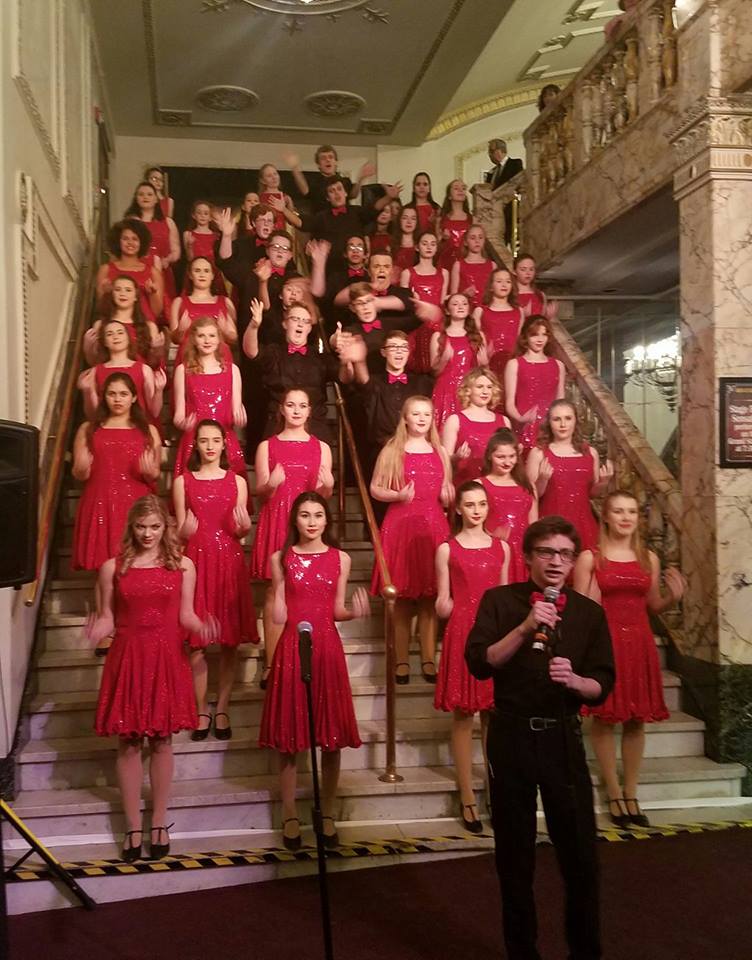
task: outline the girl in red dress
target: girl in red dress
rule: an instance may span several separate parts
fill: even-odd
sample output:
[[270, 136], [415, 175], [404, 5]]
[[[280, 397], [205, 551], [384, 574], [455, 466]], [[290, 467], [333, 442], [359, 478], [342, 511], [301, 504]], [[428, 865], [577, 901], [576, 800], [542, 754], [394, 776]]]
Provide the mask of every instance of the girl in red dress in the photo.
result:
[[514, 259], [514, 267], [516, 283], [516, 295], [517, 303], [527, 317], [538, 314], [551, 318], [558, 312], [558, 305], [555, 301], [549, 302], [543, 292], [535, 284], [537, 268], [535, 259], [529, 254], [522, 252]]
[[263, 611], [264, 641], [266, 666], [260, 685], [265, 688], [281, 629], [273, 617], [274, 595], [270, 557], [281, 548], [287, 535], [292, 503], [304, 490], [313, 490], [325, 497], [330, 497], [334, 484], [331, 448], [324, 442], [309, 434], [307, 426], [311, 413], [311, 402], [307, 393], [299, 389], [290, 389], [284, 394], [280, 407], [281, 431], [258, 445], [255, 460], [256, 495], [263, 500], [251, 555], [250, 574], [252, 579], [267, 582]]
[[156, 428], [148, 424], [143, 409], [138, 405], [135, 385], [128, 373], [111, 373], [104, 382], [103, 395], [92, 419], [81, 424], [74, 439], [72, 471], [74, 478], [85, 484], [78, 506], [73, 534], [72, 569], [96, 570], [108, 559], [117, 553], [130, 507], [140, 497], [150, 492], [160, 473], [159, 453], [161, 442]]
[[427, 172], [421, 171], [414, 175], [412, 183], [412, 197], [409, 205], [417, 210], [420, 232], [430, 231], [436, 235], [437, 229], [437, 222], [441, 212], [441, 206], [433, 199], [432, 192], [431, 180]]
[[315, 705], [315, 742], [321, 749], [323, 828], [325, 846], [334, 848], [339, 843], [333, 813], [337, 789], [342, 748], [361, 746], [353, 704], [345, 655], [335, 623], [370, 616], [369, 599], [364, 587], [354, 589], [349, 610], [345, 601], [351, 558], [338, 548], [331, 532], [331, 518], [325, 498], [310, 491], [301, 493], [292, 504], [287, 537], [281, 550], [271, 556], [275, 623], [284, 626], [274, 657], [261, 721], [259, 745], [279, 751], [284, 846], [293, 851], [301, 846], [300, 825], [296, 810], [297, 754], [310, 747], [305, 688], [301, 678], [297, 626], [302, 620], [312, 623], [312, 694]]
[[140, 220], [147, 228], [151, 236], [150, 252], [161, 270], [164, 283], [165, 303], [166, 309], [162, 311], [165, 318], [169, 316], [169, 304], [175, 295], [176, 290], [172, 264], [181, 258], [180, 239], [176, 225], [171, 218], [164, 215], [157, 192], [149, 182], [143, 181], [137, 185], [131, 203], [123, 216]]
[[462, 246], [462, 257], [453, 263], [450, 279], [450, 289], [452, 293], [462, 292], [470, 299], [471, 310], [476, 310], [496, 264], [487, 254], [487, 240], [484, 228], [478, 224], [474, 224], [466, 231]]
[[436, 553], [437, 594], [436, 611], [440, 618], [448, 619], [444, 635], [434, 705], [436, 709], [453, 713], [451, 743], [460, 796], [461, 818], [466, 829], [474, 834], [482, 832], [473, 785], [473, 715], [480, 710], [484, 753], [489, 711], [494, 705], [493, 680], [479, 681], [472, 677], [466, 665], [464, 655], [467, 638], [473, 626], [480, 600], [487, 589], [508, 583], [510, 551], [506, 543], [489, 535], [484, 528], [488, 512], [487, 495], [482, 483], [469, 481], [458, 488], [453, 519], [454, 536], [440, 545]]
[[260, 202], [258, 193], [252, 191], [245, 194], [240, 206], [237, 217], [237, 221], [236, 236], [239, 238], [245, 236], [252, 236], [256, 233], [250, 218], [250, 213]]
[[410, 206], [404, 206], [395, 227], [392, 242], [392, 253], [395, 267], [399, 272], [400, 278], [404, 270], [408, 270], [416, 263], [416, 235], [418, 231], [418, 217], [416, 209]]
[[[409, 647], [412, 616], [417, 605], [422, 675], [427, 682], [435, 683], [436, 617], [434, 605], [436, 595], [435, 550], [449, 535], [445, 511], [453, 500], [450, 460], [441, 444], [434, 420], [433, 404], [427, 397], [413, 396], [404, 403], [399, 424], [393, 436], [384, 446], [376, 462], [370, 487], [371, 496], [389, 505], [381, 529], [382, 545], [390, 577], [399, 594], [395, 607], [396, 683], [405, 684], [410, 680]], [[383, 584], [379, 568], [375, 563], [370, 590], [374, 596], [380, 594]]]
[[229, 297], [213, 294], [213, 279], [216, 275], [216, 269], [208, 257], [198, 256], [191, 262], [186, 275], [186, 286], [187, 292], [174, 300], [171, 306], [170, 323], [169, 328], [172, 341], [180, 345], [175, 360], [175, 366], [181, 363], [189, 332], [198, 319], [209, 317], [215, 321], [223, 340], [223, 356], [229, 364], [233, 361], [230, 346], [237, 342], [236, 311]]
[[392, 246], [392, 235], [390, 227], [393, 221], [392, 207], [388, 204], [378, 212], [374, 226], [366, 231], [369, 250], [369, 257], [376, 253], [389, 253], [391, 256]]
[[[449, 274], [446, 269], [437, 267], [435, 263], [438, 246], [438, 240], [433, 232], [427, 231], [419, 234], [416, 241], [418, 261], [414, 266], [402, 271], [399, 285], [408, 289], [418, 300], [442, 307], [448, 293]], [[428, 320], [409, 336], [410, 348], [410, 370], [417, 373], [429, 373], [431, 368], [430, 351], [431, 335], [442, 328], [441, 320]]]
[[[199, 257], [207, 259], [211, 264], [214, 270], [211, 289], [214, 294], [225, 296], [227, 291], [223, 275], [216, 269], [215, 254], [215, 246], [220, 237], [219, 229], [213, 221], [211, 206], [207, 201], [197, 200], [192, 204], [191, 215], [188, 229], [183, 232], [183, 244], [189, 264]], [[189, 287], [189, 277], [187, 271], [183, 287], [183, 293], [187, 292]]]
[[223, 355], [221, 335], [216, 321], [208, 317], [197, 320], [189, 333], [182, 363], [174, 369], [174, 424], [182, 433], [175, 460], [174, 473], [176, 477], [183, 473], [194, 446], [196, 424], [203, 419], [214, 419], [221, 423], [226, 432], [227, 453], [231, 468], [242, 477], [246, 476], [245, 461], [237, 438], [232, 427], [244, 428], [248, 419], [242, 402], [240, 371], [236, 365], [227, 362]]
[[531, 483], [535, 486], [539, 501], [539, 514], [541, 518], [554, 515], [562, 516], [573, 524], [579, 533], [583, 549], [594, 550], [598, 539], [598, 528], [591, 504], [591, 499], [598, 497], [604, 492], [613, 476], [613, 466], [609, 460], [601, 467], [598, 453], [585, 442], [581, 434], [574, 405], [567, 400], [557, 400], [550, 406], [546, 419], [541, 426], [536, 447], [531, 450], [526, 463], [526, 472]]
[[[224, 428], [217, 421], [205, 419], [196, 426], [196, 444], [185, 472], [174, 480], [173, 497], [180, 540], [186, 542], [185, 555], [195, 563], [197, 578], [195, 608], [201, 618], [212, 612], [218, 623], [217, 641], [220, 648], [217, 699], [213, 721], [214, 737], [227, 741], [232, 735], [228, 710], [236, 669], [239, 643], [258, 642], [255, 613], [250, 591], [243, 549], [239, 542], [250, 530], [247, 481], [228, 469]], [[204, 644], [194, 635], [190, 640], [191, 660], [199, 723], [191, 738], [195, 741], [205, 741], [213, 724], [208, 709], [208, 670]]]
[[439, 215], [439, 231], [441, 246], [438, 263], [440, 267], [445, 268], [450, 271], [455, 263], [462, 255], [462, 244], [466, 233], [472, 224], [472, 217], [467, 197], [467, 187], [461, 179], [451, 180], [447, 186], [444, 200]]
[[159, 497], [148, 495], [133, 503], [117, 554], [105, 562], [99, 574], [97, 614], [87, 624], [87, 636], [96, 643], [113, 633], [115, 638], [103, 669], [94, 727], [98, 736], [119, 736], [116, 766], [126, 824], [122, 859], [130, 863], [141, 858], [142, 834], [141, 796], [143, 780], [142, 740], [148, 738], [152, 811], [150, 860], [162, 859], [170, 852], [167, 811], [173, 775], [172, 733], [195, 728], [197, 722], [189, 662], [183, 646], [185, 630], [198, 637], [202, 643], [211, 642], [217, 631], [212, 617], [202, 622], [193, 610], [195, 568], [191, 560], [182, 557], [173, 523]]
[[[607, 496], [602, 508], [599, 544], [597, 550], [581, 552], [574, 569], [574, 589], [603, 605], [612, 640], [616, 673], [615, 687], [604, 703], [596, 707], [585, 707], [582, 712], [593, 717], [590, 738], [598, 760], [607, 794], [611, 820], [618, 826], [650, 826], [636, 799], [645, 741], [644, 723], [666, 720], [669, 716], [663, 697], [661, 670], [648, 612], [661, 613], [680, 600], [684, 590], [684, 581], [678, 570], [669, 567], [663, 574], [667, 594], [662, 594], [659, 558], [644, 546], [639, 531], [639, 503], [631, 494], [617, 490]], [[623, 788], [618, 779], [614, 727], [622, 723], [621, 753], [623, 769]]]
[[128, 373], [134, 384], [139, 406], [151, 416], [153, 422], [159, 420], [163, 401], [163, 392], [166, 385], [166, 375], [163, 370], [154, 371], [140, 359], [136, 358], [135, 344], [125, 324], [115, 318], [101, 322], [98, 335], [99, 353], [107, 359], [84, 371], [78, 378], [78, 386], [83, 395], [84, 414], [90, 421], [94, 415], [103, 394], [104, 384], [109, 375], [116, 372]]
[[114, 287], [115, 280], [122, 275], [132, 279], [137, 288], [140, 308], [145, 320], [153, 322], [162, 314], [164, 299], [164, 286], [161, 271], [153, 265], [153, 259], [149, 253], [151, 238], [147, 228], [137, 219], [116, 222], [108, 231], [107, 244], [110, 260], [99, 268], [96, 280], [97, 302], [105, 304]]
[[554, 401], [564, 397], [565, 379], [565, 370], [562, 362], [550, 356], [551, 344], [551, 330], [546, 317], [534, 315], [526, 319], [520, 331], [515, 356], [507, 364], [504, 376], [504, 393], [507, 413], [514, 422], [517, 434], [525, 455], [536, 444], [540, 425], [545, 419], [549, 408]]
[[174, 200], [167, 195], [167, 180], [165, 172], [159, 167], [150, 167], [145, 170], [143, 179], [151, 184], [156, 191], [159, 198], [159, 205], [165, 218], [172, 218], [174, 214]]
[[437, 429], [441, 430], [446, 419], [459, 410], [457, 391], [463, 378], [469, 371], [478, 366], [487, 366], [488, 362], [483, 335], [479, 332], [470, 312], [470, 302], [464, 293], [451, 294], [446, 303], [446, 313], [443, 330], [432, 333], [430, 344], [431, 367], [436, 375], [433, 396]]
[[100, 334], [103, 323], [109, 320], [116, 320], [125, 327], [134, 350], [137, 357], [156, 371], [164, 368], [165, 337], [154, 322], [143, 317], [139, 303], [138, 288], [136, 283], [130, 275], [115, 276], [110, 293], [106, 295], [99, 318], [95, 322], [84, 334], [83, 349], [86, 361], [92, 366], [106, 359], [106, 354], [102, 349]]
[[298, 230], [302, 225], [302, 220], [296, 212], [291, 198], [280, 190], [281, 178], [277, 169], [272, 163], [265, 163], [259, 170], [259, 202], [273, 208], [275, 215], [274, 230], [287, 230], [287, 223]]
[[538, 506], [534, 491], [526, 476], [519, 458], [517, 442], [514, 433], [503, 427], [492, 436], [487, 446], [483, 464], [481, 482], [488, 496], [489, 510], [486, 526], [490, 534], [506, 541], [511, 549], [509, 576], [510, 582], [521, 582], [527, 580], [528, 574], [522, 547], [524, 533], [528, 526], [538, 519]]
[[464, 377], [457, 392], [459, 412], [449, 416], [445, 422], [442, 433], [442, 444], [453, 462], [454, 472], [453, 482], [456, 487], [479, 477], [487, 445], [492, 435], [501, 428], [511, 426], [507, 417], [495, 412], [501, 398], [501, 388], [498, 380], [488, 368], [478, 367]]
[[509, 360], [514, 355], [519, 335], [524, 319], [524, 313], [517, 303], [514, 291], [514, 276], [505, 266], [494, 269], [489, 277], [481, 301], [481, 305], [476, 308], [474, 315], [478, 327], [485, 335], [491, 369], [503, 383], [504, 371]]

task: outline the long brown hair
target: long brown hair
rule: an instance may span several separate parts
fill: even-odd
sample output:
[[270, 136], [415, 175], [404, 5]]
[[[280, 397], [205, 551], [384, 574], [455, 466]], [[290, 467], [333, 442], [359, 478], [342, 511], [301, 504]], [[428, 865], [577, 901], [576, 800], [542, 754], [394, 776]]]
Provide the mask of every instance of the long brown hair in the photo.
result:
[[[473, 316], [473, 311], [470, 308], [464, 321], [464, 330], [476, 354], [483, 345], [483, 339], [480, 331]], [[443, 328], [440, 332], [439, 345], [439, 355], [443, 353], [446, 343], [446, 329], [451, 321], [449, 313], [449, 304], [454, 297], [461, 296], [465, 298], [468, 304], [469, 309], [471, 306], [470, 299], [463, 292], [457, 292], [448, 295], [445, 304], [445, 312]]]
[[[419, 402], [427, 403], [433, 412], [434, 407], [432, 399], [422, 395], [413, 395], [403, 403], [398, 424], [394, 434], [386, 443], [379, 454], [374, 473], [384, 487], [394, 490], [400, 490], [405, 485], [404, 476], [404, 464], [405, 448], [408, 438], [406, 416], [412, 404]], [[444, 470], [445, 483], [451, 481], [451, 469], [449, 457], [441, 443], [433, 417], [429, 433], [426, 438], [441, 459]]]
[[493, 473], [492, 462], [492, 455], [499, 446], [511, 446], [516, 452], [517, 460], [510, 474], [515, 483], [534, 495], [533, 488], [525, 472], [520, 455], [517, 437], [510, 429], [504, 427], [494, 432], [490, 438], [485, 449], [481, 472], [484, 477]]
[[545, 329], [548, 339], [543, 351], [544, 355], [551, 356], [551, 352], [553, 344], [553, 333], [549, 322], [547, 318], [540, 314], [533, 314], [525, 319], [519, 333], [515, 350], [515, 356], [520, 357], [528, 350], [528, 337], [541, 327]]
[[552, 412], [555, 408], [562, 406], [569, 407], [574, 414], [575, 420], [574, 429], [572, 439], [572, 445], [577, 452], [584, 455], [588, 449], [588, 445], [582, 435], [577, 411], [575, 406], [571, 401], [562, 398], [554, 401], [549, 408], [545, 418], [540, 425], [537, 442], [537, 446], [545, 450], [550, 444], [554, 442], [554, 437], [550, 420]]
[[153, 214], [154, 220], [162, 221], [166, 219], [161, 207], [159, 194], [155, 187], [148, 181], [140, 181], [134, 190], [131, 202], [124, 214], [124, 218], [141, 218], [141, 211], [137, 201], [137, 193], [143, 187], [147, 187], [153, 191], [157, 199]]
[[[609, 534], [607, 516], [610, 507], [613, 501], [618, 498], [624, 498], [634, 501], [637, 505], [639, 515], [640, 509], [640, 503], [635, 495], [625, 490], [617, 490], [608, 494], [602, 503], [600, 516], [598, 550], [595, 554], [595, 565], [600, 568], [602, 558], [605, 556]], [[638, 519], [638, 523], [630, 539], [630, 547], [634, 552], [641, 567], [647, 572], [652, 572], [649, 549], [645, 546], [640, 530], [640, 523]]]
[[487, 497], [487, 492], [483, 484], [476, 480], [471, 480], [463, 483], [456, 491], [454, 506], [451, 517], [451, 533], [456, 536], [463, 528], [463, 522], [458, 510], [464, 494], [477, 491], [482, 493]]
[[121, 321], [111, 317], [101, 322], [97, 336], [98, 354], [105, 357], [105, 362], [111, 359], [110, 351], [105, 342], [105, 331], [108, 326], [115, 324], [122, 326], [125, 331], [127, 338], [127, 354], [130, 359], [136, 359], [136, 350], [132, 339], [127, 330], [127, 325]]
[[217, 348], [214, 355], [222, 370], [225, 368], [222, 351], [223, 338], [217, 322], [214, 318], [208, 316], [197, 319], [189, 331], [186, 339], [183, 357], [183, 363], [186, 371], [195, 374], [202, 374], [202, 369], [196, 343], [196, 333], [201, 329], [208, 326], [212, 326], [217, 330], [218, 338]]
[[182, 562], [182, 550], [174, 518], [170, 516], [161, 498], [153, 494], [148, 494], [135, 501], [128, 513], [127, 523], [120, 546], [118, 557], [118, 574], [123, 575], [134, 562], [140, 551], [134, 533], [135, 524], [150, 514], [156, 514], [165, 526], [160, 544], [160, 565], [169, 570], [178, 570]]
[[[194, 230], [198, 225], [195, 219], [195, 214], [196, 208], [200, 205], [204, 205], [208, 207], [211, 215], [211, 204], [208, 200], [202, 199], [195, 199], [191, 206], [190, 217], [187, 229]], [[211, 231], [212, 232], [218, 235], [220, 231], [218, 227], [210, 217], [208, 226]]]
[[[216, 419], [206, 418], [197, 423], [194, 433], [194, 446], [187, 463], [187, 469], [190, 471], [195, 471], [199, 469], [201, 465], [201, 459], [198, 444], [198, 440], [199, 432], [202, 427], [211, 427], [217, 429], [221, 434], [222, 438], [226, 443], [226, 430]], [[219, 468], [229, 470], [229, 462], [226, 446], [222, 450], [219, 461]]]
[[288, 551], [299, 542], [300, 536], [297, 527], [297, 515], [302, 504], [309, 502], [322, 506], [325, 513], [326, 525], [322, 534], [322, 542], [330, 548], [339, 549], [339, 543], [333, 531], [333, 524], [331, 512], [328, 502], [316, 491], [304, 491], [296, 497], [290, 509], [286, 539], [281, 549], [281, 560], [283, 571], [285, 568], [285, 557]]
[[88, 439], [90, 443], [94, 432], [101, 427], [112, 414], [107, 404], [106, 394], [111, 384], [115, 382], [122, 382], [133, 396], [134, 400], [129, 413], [129, 418], [133, 426], [141, 431], [147, 439], [148, 446], [152, 446], [152, 436], [146, 415], [139, 403], [137, 397], [137, 391], [133, 380], [127, 373], [118, 371], [109, 375], [104, 382], [97, 407], [89, 423]]
[[503, 272], [509, 276], [511, 283], [511, 289], [507, 298], [511, 307], [517, 307], [517, 282], [514, 273], [506, 267], [500, 266], [493, 270], [488, 279], [481, 300], [482, 304], [489, 306], [494, 298], [493, 286], [496, 275]]
[[[440, 209], [439, 214], [442, 217], [446, 216], [452, 210], [451, 190], [453, 183], [462, 182], [460, 178], [455, 178], [449, 182], [445, 189], [445, 195]], [[472, 220], [472, 217], [466, 192], [465, 199], [463, 203], [463, 210], [467, 216], [467, 218]]]
[[[138, 285], [132, 277], [125, 274], [120, 274], [112, 280], [112, 285], [120, 281], [126, 281], [132, 284], [136, 295], [132, 310], [131, 317], [136, 336], [136, 353], [147, 362], [151, 352], [151, 336], [147, 322], [141, 310], [139, 300], [140, 293]], [[103, 303], [100, 319], [103, 323], [114, 318], [118, 309], [114, 301], [112, 291], [106, 295]]]

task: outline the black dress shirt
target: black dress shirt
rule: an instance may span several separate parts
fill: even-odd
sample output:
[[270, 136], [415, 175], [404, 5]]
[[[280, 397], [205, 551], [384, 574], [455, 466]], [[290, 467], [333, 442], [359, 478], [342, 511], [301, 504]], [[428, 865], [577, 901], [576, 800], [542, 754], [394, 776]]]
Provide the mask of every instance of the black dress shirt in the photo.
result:
[[349, 237], [362, 235], [364, 228], [373, 218], [373, 212], [361, 206], [352, 206], [348, 204], [343, 213], [335, 214], [330, 204], [314, 216], [311, 225], [311, 234], [313, 239], [325, 239], [331, 244], [331, 251], [327, 263], [327, 273], [342, 269], [346, 242]]
[[[309, 189], [307, 199], [310, 206], [310, 212], [314, 215], [329, 207], [329, 202], [327, 194], [327, 187], [332, 178], [325, 175], [318, 171], [304, 173]], [[348, 197], [349, 197], [353, 186], [351, 179], [347, 177], [341, 177], [338, 173], [336, 177], [342, 180]]]
[[[523, 622], [529, 613], [531, 592], [542, 589], [529, 580], [527, 582], [492, 588], [485, 593], [479, 606], [475, 623], [467, 639], [465, 657], [470, 673], [480, 680], [493, 677], [495, 708], [501, 712], [522, 717], [557, 717], [561, 710], [563, 688], [548, 677], [548, 655], [532, 650], [532, 637], [525, 640], [515, 654], [502, 667], [494, 668], [487, 661], [486, 650]], [[601, 696], [586, 703], [597, 704], [604, 701], [613, 687], [615, 673], [611, 640], [604, 612], [599, 605], [569, 588], [565, 588], [566, 605], [562, 612], [552, 654], [570, 659], [574, 673], [595, 680], [601, 685]], [[564, 702], [566, 714], [576, 714], [584, 701], [571, 691], [565, 690]]]
[[421, 326], [421, 322], [413, 313], [409, 290], [400, 286], [390, 285], [387, 290], [387, 295], [399, 298], [405, 305], [404, 311], [398, 311], [388, 310], [379, 312], [377, 316], [378, 326], [374, 325], [367, 333], [360, 321], [352, 319], [350, 323], [344, 327], [347, 332], [361, 336], [366, 343], [367, 351], [367, 365], [370, 373], [380, 372], [385, 369], [385, 361], [380, 352], [386, 337], [395, 330], [400, 330], [409, 333]]
[[374, 440], [379, 449], [391, 438], [398, 424], [403, 404], [409, 397], [417, 395], [431, 396], [433, 385], [432, 378], [422, 374], [406, 373], [407, 383], [397, 382], [389, 384], [387, 372], [383, 371], [370, 375], [368, 383], [359, 386], [367, 418], [369, 437]]

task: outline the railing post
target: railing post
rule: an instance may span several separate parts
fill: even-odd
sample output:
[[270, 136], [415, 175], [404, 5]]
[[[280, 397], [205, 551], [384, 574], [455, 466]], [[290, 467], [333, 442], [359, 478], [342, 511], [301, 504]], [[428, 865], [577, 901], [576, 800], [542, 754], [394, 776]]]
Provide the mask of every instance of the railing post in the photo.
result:
[[346, 485], [345, 444], [342, 412], [343, 414], [344, 399], [338, 390], [335, 403], [338, 409], [337, 426], [338, 486], [338, 519], [337, 526], [338, 538], [340, 542], [344, 541], [346, 529], [345, 515], [346, 511]]
[[386, 673], [385, 682], [386, 723], [385, 762], [385, 771], [378, 779], [383, 782], [394, 783], [402, 782], [404, 778], [396, 772], [396, 721], [395, 676], [396, 662], [394, 627], [397, 590], [393, 584], [387, 584], [382, 591], [384, 606], [385, 636], [386, 651], [385, 666]]

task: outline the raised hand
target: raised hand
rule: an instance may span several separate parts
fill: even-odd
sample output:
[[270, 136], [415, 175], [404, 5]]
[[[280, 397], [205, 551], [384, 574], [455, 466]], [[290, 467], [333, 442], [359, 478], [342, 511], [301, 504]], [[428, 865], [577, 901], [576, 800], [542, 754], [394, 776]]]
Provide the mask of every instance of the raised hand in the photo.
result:
[[535, 421], [538, 415], [538, 405], [535, 405], [523, 414], [522, 414], [520, 422], [525, 423], [531, 423]]
[[316, 489], [327, 488], [331, 489], [334, 485], [334, 478], [332, 472], [321, 464], [318, 471]]
[[[156, 285], [153, 278], [150, 276], [144, 281], [143, 288], [147, 294], [153, 294], [156, 290]], [[154, 260], [154, 264], [160, 270], [159, 258], [155, 257]]]
[[324, 239], [314, 239], [309, 241], [306, 247], [306, 253], [315, 261], [321, 260], [325, 262], [330, 254], [331, 250], [331, 243]]
[[365, 342], [361, 337], [348, 334], [342, 334], [340, 341], [340, 346], [337, 351], [340, 359], [343, 363], [356, 363], [365, 361], [367, 357], [367, 347]]
[[206, 646], [217, 641], [220, 637], [221, 633], [221, 628], [218, 620], [212, 614], [208, 614], [206, 618], [200, 625], [199, 629], [196, 633], [200, 641], [202, 646]]
[[167, 375], [165, 370], [160, 367], [153, 373], [154, 379], [155, 392], [163, 392], [167, 384]]
[[280, 212], [284, 212], [286, 208], [284, 198], [274, 196], [270, 196], [267, 201], [267, 205]]
[[415, 486], [414, 481], [410, 481], [400, 490], [398, 500], [409, 503], [413, 501], [415, 494]]
[[559, 308], [559, 300], [548, 300], [545, 306], [544, 313], [548, 320], [552, 320], [558, 318]]
[[511, 527], [509, 523], [500, 525], [490, 532], [493, 537], [508, 542], [511, 532]]
[[193, 430], [198, 422], [198, 419], [195, 413], [190, 413], [183, 417], [182, 421], [174, 421], [177, 428], [183, 431]]
[[215, 211], [212, 217], [213, 221], [218, 227], [224, 236], [232, 236], [235, 229], [235, 223], [231, 207], [226, 207], [219, 211]]
[[251, 529], [251, 519], [248, 511], [245, 506], [237, 505], [233, 511], [233, 518], [236, 535], [240, 537], [244, 536]]
[[96, 392], [96, 373], [93, 367], [83, 371], [79, 376], [77, 381], [77, 385], [79, 389], [87, 391]]
[[260, 327], [263, 321], [263, 309], [264, 311], [263, 303], [254, 297], [250, 304], [250, 326], [256, 329]]
[[151, 340], [151, 347], [154, 352], [161, 352], [165, 346], [165, 335], [163, 331], [159, 330], [153, 336]]
[[478, 349], [476, 361], [478, 366], [484, 367], [488, 366], [489, 362], [489, 356], [485, 343]]
[[548, 458], [544, 457], [541, 461], [538, 474], [538, 478], [547, 481], [551, 479], [554, 473], [554, 468]]
[[456, 449], [454, 454], [457, 459], [467, 459], [471, 457], [472, 453], [471, 449], [467, 441], [463, 441], [463, 443]]
[[244, 428], [247, 423], [247, 414], [244, 405], [241, 403], [233, 407], [233, 425], [239, 428]]
[[294, 153], [285, 153], [282, 158], [284, 163], [286, 167], [290, 169], [294, 169], [300, 166], [300, 159], [298, 155]]
[[447, 336], [443, 352], [441, 357], [443, 364], [448, 364], [454, 356], [454, 351], [452, 347]]
[[270, 261], [266, 257], [258, 260], [254, 268], [254, 273], [260, 281], [268, 281], [271, 276], [272, 268]]
[[444, 508], [448, 508], [453, 504], [455, 497], [455, 492], [454, 485], [450, 482], [445, 482], [442, 486], [439, 499]]
[[152, 448], [147, 448], [142, 453], [139, 459], [139, 468], [142, 475], [147, 478], [155, 479], [159, 475], [160, 465], [157, 452]]
[[386, 195], [391, 199], [398, 199], [401, 192], [403, 188], [402, 182], [398, 180], [392, 185], [385, 185], [384, 188]]
[[358, 181], [362, 181], [376, 175], [376, 167], [372, 162], [367, 162], [362, 165], [358, 175]]
[[368, 593], [364, 587], [357, 587], [353, 592], [351, 600], [353, 616], [354, 619], [359, 619], [370, 615], [370, 602]]
[[599, 481], [608, 482], [615, 474], [613, 462], [609, 459], [608, 459], [599, 467]]
[[276, 490], [281, 484], [285, 482], [286, 476], [284, 468], [281, 463], [277, 463], [272, 470], [266, 485], [272, 490]]
[[665, 584], [673, 602], [678, 602], [682, 597], [686, 588], [686, 583], [682, 574], [676, 568], [670, 567], [665, 570], [663, 575]]
[[332, 337], [331, 344], [332, 348], [338, 353], [344, 342], [344, 338], [348, 335], [343, 332], [341, 322], [338, 321], [336, 325], [336, 330]]
[[99, 337], [98, 332], [94, 327], [90, 327], [85, 332], [83, 336], [83, 343], [84, 351], [87, 355], [96, 353], [98, 349], [98, 341]]
[[192, 510], [188, 509], [184, 520], [180, 530], [181, 539], [188, 540], [195, 536], [199, 528], [199, 522]]

